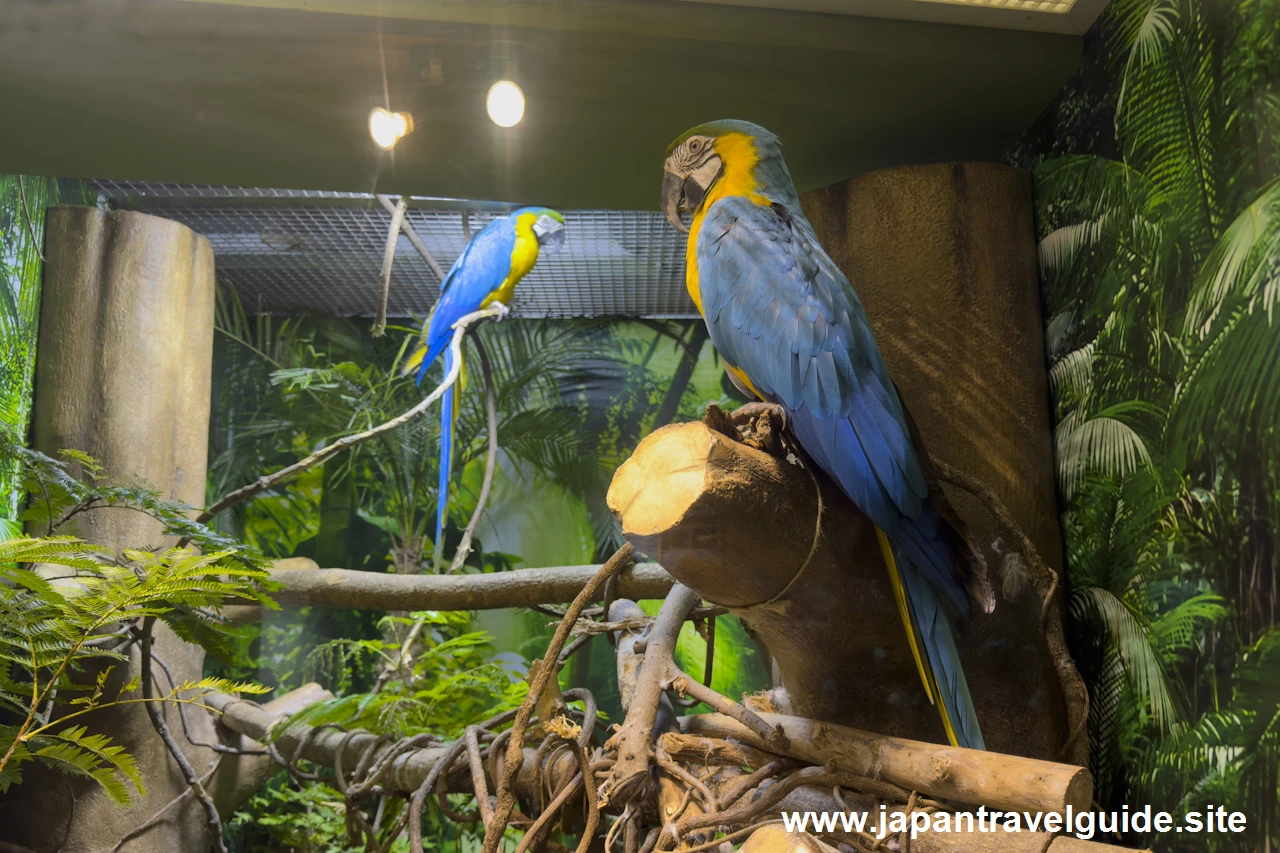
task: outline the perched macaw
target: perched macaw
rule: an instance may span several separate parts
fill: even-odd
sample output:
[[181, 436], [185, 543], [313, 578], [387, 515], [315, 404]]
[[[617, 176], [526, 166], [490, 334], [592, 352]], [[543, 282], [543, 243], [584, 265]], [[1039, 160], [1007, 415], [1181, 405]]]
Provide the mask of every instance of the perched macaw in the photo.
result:
[[[781, 406], [798, 444], [874, 524], [911, 649], [931, 703], [936, 697], [946, 734], [953, 745], [985, 748], [954, 640], [946, 604], [965, 619], [971, 614], [970, 594], [988, 612], [993, 605], [990, 591], [963, 536], [939, 512], [951, 513], [932, 499], [915, 431], [875, 342], [866, 315], [849, 281], [819, 244], [812, 226], [804, 216], [777, 137], [760, 126], [728, 119], [695, 127], [678, 137], [667, 150], [661, 207], [671, 224], [688, 234], [686, 284], [734, 383], [751, 397]], [[691, 226], [684, 226], [681, 211], [692, 213]]]
[[[564, 219], [562, 213], [543, 207], [525, 207], [493, 220], [472, 239], [451, 267], [441, 286], [441, 295], [424, 327], [418, 347], [405, 363], [404, 374], [415, 373], [419, 385], [431, 365], [443, 351], [445, 374], [451, 370], [453, 356], [449, 345], [453, 336], [453, 325], [464, 316], [497, 301], [509, 306], [516, 285], [535, 265], [542, 251], [553, 254], [559, 251], [565, 240]], [[449, 500], [453, 431], [456, 415], [454, 408], [454, 389], [450, 388], [442, 395], [438, 506], [435, 545], [439, 548]]]

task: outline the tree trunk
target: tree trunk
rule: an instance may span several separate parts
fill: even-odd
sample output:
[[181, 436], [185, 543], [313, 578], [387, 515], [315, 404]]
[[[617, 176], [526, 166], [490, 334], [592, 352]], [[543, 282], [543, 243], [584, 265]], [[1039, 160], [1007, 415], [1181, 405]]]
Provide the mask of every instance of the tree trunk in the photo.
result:
[[[1055, 491], [1053, 448], [1029, 172], [995, 164], [951, 163], [880, 170], [805, 194], [800, 201], [822, 244], [851, 281], [867, 311], [878, 345], [931, 454], [991, 486], [1051, 569], [1063, 577], [1062, 545]], [[1008, 559], [1014, 543], [1002, 540], [991, 518], [968, 494], [946, 491], [976, 540], [986, 547], [998, 604], [993, 614], [977, 617], [958, 640], [985, 731], [1017, 733], [1018, 753], [1087, 763], [1087, 738], [1076, 737], [1067, 755], [1058, 754], [1086, 713], [1083, 685], [1076, 677], [1066, 698], [1054, 673], [1055, 657], [1066, 658], [1059, 601], [1050, 608], [1044, 632], [1039, 626], [1041, 603], [1022, 566]]]
[[[52, 456], [64, 449], [80, 450], [97, 459], [111, 480], [141, 477], [172, 498], [197, 506], [204, 504], [210, 404], [214, 303], [213, 255], [208, 241], [176, 222], [131, 212], [106, 212], [86, 207], [57, 207], [48, 212], [46, 266], [35, 389], [34, 448]], [[188, 788], [141, 705], [103, 710], [83, 720], [92, 730], [106, 733], [137, 758], [148, 792], [127, 808], [114, 807], [95, 782], [36, 770], [0, 805], [0, 837], [38, 851], [105, 851]], [[163, 546], [160, 523], [140, 513], [105, 508], [83, 514], [77, 532], [81, 537], [114, 550]], [[121, 850], [200, 851], [210, 848], [209, 830], [198, 803], [190, 796], [163, 820]], [[154, 649], [179, 682], [201, 678], [205, 653], [158, 624]], [[210, 743], [216, 737], [211, 717], [193, 709], [188, 714], [194, 738]], [[213, 767], [217, 753], [184, 743], [190, 762], [202, 776]], [[225, 774], [235, 770], [234, 762], [225, 760], [208, 786], [213, 789], [229, 787]], [[111, 680], [118, 690], [138, 668], [136, 647], [131, 671], [118, 667]], [[172, 731], [183, 731], [177, 710], [165, 711]], [[159, 692], [167, 692], [164, 674], [157, 670]]]

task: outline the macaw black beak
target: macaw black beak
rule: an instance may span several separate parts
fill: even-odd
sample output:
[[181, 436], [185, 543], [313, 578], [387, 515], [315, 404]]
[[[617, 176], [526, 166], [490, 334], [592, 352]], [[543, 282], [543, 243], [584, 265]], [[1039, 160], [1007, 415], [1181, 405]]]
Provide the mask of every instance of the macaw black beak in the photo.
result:
[[681, 217], [681, 209], [688, 206], [688, 201], [685, 194], [685, 179], [680, 176], [669, 171], [664, 171], [662, 190], [661, 208], [667, 220], [678, 230], [684, 233], [688, 233], [689, 229], [684, 223]]

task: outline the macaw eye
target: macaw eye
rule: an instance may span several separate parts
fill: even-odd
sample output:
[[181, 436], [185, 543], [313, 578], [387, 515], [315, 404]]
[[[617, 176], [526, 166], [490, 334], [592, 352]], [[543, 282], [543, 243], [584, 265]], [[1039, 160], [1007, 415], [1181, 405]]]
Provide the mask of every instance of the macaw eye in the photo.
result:
[[689, 142], [690, 151], [693, 153], [697, 153], [699, 151], [701, 144], [700, 140], [694, 139]]

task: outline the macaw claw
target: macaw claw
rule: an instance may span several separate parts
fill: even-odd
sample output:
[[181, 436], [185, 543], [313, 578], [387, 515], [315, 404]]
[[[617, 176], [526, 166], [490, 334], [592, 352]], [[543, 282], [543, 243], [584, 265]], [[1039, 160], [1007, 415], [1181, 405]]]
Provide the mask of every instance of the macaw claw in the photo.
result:
[[777, 404], [754, 402], [745, 404], [732, 412], [726, 412], [714, 404], [708, 405], [704, 420], [708, 427], [748, 446], [779, 457], [785, 457], [787, 453], [782, 437], [787, 421], [785, 410]]

